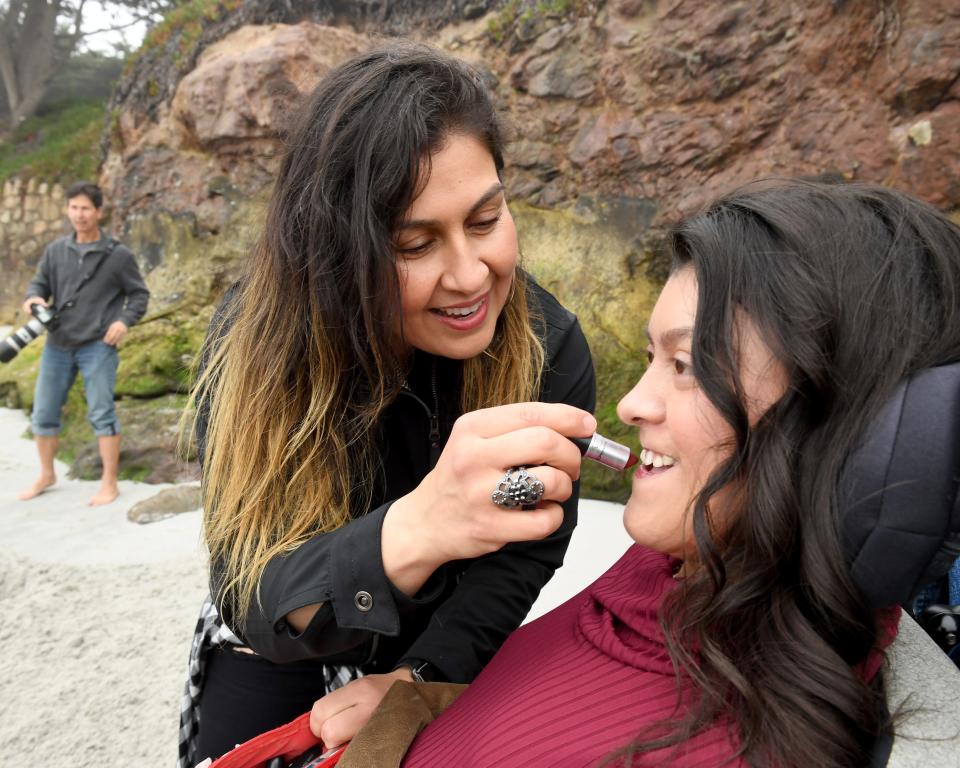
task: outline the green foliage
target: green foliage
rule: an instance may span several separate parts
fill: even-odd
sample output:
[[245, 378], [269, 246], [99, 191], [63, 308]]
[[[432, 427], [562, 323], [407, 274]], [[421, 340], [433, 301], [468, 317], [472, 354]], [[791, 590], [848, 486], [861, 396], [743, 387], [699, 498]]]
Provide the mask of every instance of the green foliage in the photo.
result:
[[138, 59], [145, 54], [151, 53], [164, 48], [173, 40], [176, 46], [172, 52], [174, 63], [178, 65], [188, 60], [192, 54], [202, 33], [206, 23], [216, 21], [228, 13], [236, 10], [242, 5], [242, 0], [185, 0], [174, 9], [165, 15], [164, 19], [148, 33], [139, 49], [127, 59], [124, 69], [124, 74], [131, 72]]
[[487, 31], [496, 44], [500, 43], [513, 32], [516, 27], [529, 27], [544, 24], [548, 20], [557, 21], [574, 16], [580, 16], [592, 11], [594, 0], [506, 0], [496, 15], [488, 21]]
[[99, 160], [100, 137], [105, 117], [105, 105], [97, 102], [68, 103], [24, 122], [9, 139], [0, 143], [0, 181], [15, 175], [32, 177], [51, 182], [95, 177]]

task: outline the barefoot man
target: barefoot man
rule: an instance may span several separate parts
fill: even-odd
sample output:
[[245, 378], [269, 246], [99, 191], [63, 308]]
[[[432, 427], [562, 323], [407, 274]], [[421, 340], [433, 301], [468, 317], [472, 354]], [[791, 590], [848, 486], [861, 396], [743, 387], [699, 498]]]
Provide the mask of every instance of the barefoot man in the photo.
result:
[[34, 303], [54, 307], [60, 318], [59, 328], [49, 333], [43, 352], [35, 392], [32, 423], [42, 470], [36, 482], [18, 495], [21, 500], [33, 498], [55, 483], [54, 460], [59, 441], [61, 411], [78, 370], [83, 377], [89, 420], [96, 435], [103, 469], [100, 489], [89, 503], [94, 506], [109, 503], [119, 495], [117, 480], [121, 436], [113, 402], [119, 345], [129, 329], [146, 311], [149, 294], [133, 255], [126, 247], [101, 232], [102, 192], [95, 184], [80, 182], [67, 189], [67, 216], [75, 232], [46, 246], [22, 307], [27, 314]]

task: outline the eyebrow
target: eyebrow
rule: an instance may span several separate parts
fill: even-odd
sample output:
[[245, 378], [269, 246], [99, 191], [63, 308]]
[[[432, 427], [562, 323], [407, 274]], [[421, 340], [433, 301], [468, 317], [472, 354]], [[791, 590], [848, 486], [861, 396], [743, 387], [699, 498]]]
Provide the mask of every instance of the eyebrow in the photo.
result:
[[[471, 207], [467, 213], [467, 218], [473, 215], [498, 195], [505, 192], [505, 186], [498, 182], [489, 188]], [[414, 219], [403, 222], [398, 226], [398, 230], [404, 230], [416, 228], [426, 228], [438, 226], [440, 222], [434, 219]]]
[[[693, 327], [679, 327], [662, 332], [659, 338], [660, 346], [670, 349], [675, 348], [681, 341], [692, 337]], [[654, 341], [648, 326], [645, 330], [648, 339], [652, 344]]]

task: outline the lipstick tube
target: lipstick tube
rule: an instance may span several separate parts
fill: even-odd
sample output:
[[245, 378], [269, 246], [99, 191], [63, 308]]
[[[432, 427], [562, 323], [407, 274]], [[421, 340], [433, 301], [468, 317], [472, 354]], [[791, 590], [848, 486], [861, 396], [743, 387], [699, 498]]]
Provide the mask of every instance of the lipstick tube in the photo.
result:
[[595, 432], [591, 438], [569, 438], [579, 449], [582, 456], [617, 471], [621, 471], [638, 463], [639, 459], [630, 450], [627, 446], [618, 443]]

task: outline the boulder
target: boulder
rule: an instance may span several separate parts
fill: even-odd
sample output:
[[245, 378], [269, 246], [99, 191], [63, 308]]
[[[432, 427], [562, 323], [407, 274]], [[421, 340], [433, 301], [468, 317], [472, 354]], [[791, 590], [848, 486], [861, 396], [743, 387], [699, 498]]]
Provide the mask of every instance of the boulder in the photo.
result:
[[[125, 398], [117, 401], [116, 405], [122, 433], [120, 461], [120, 473], [122, 478], [154, 483], [189, 482], [199, 480], [199, 474], [195, 448], [189, 439], [190, 419], [183, 414], [188, 400], [185, 395], [168, 394], [163, 396], [146, 399]], [[70, 476], [83, 479], [95, 479], [100, 477], [102, 468], [95, 438], [85, 420], [85, 405], [79, 387], [75, 387], [68, 400], [62, 444], [65, 456], [71, 465]]]
[[146, 499], [137, 503], [128, 511], [127, 516], [130, 521], [140, 524], [146, 524], [169, 518], [175, 515], [196, 510], [201, 507], [201, 489], [199, 483], [181, 485], [171, 488], [165, 489]]

